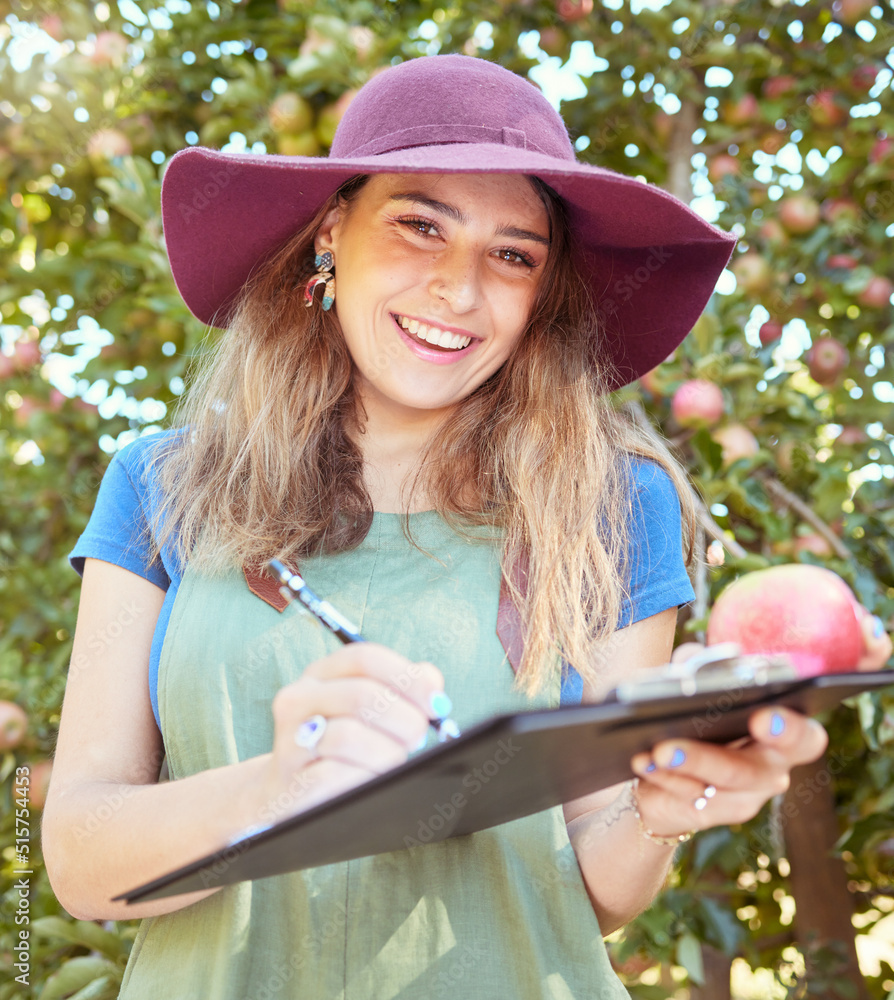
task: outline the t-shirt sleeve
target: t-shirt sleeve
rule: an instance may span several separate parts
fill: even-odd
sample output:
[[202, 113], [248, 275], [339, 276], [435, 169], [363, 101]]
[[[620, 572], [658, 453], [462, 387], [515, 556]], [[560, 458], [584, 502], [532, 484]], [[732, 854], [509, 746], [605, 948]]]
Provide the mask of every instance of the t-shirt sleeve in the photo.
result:
[[656, 463], [637, 459], [632, 466], [634, 488], [630, 529], [629, 568], [629, 597], [623, 604], [618, 627], [629, 625], [673, 607], [678, 607], [694, 600], [695, 596], [683, 559], [681, 513], [679, 499], [673, 483], [666, 471]]
[[94, 558], [114, 564], [132, 572], [165, 590], [170, 586], [170, 578], [161, 560], [149, 558], [150, 538], [147, 521], [150, 491], [147, 481], [145, 462], [146, 452], [146, 439], [140, 439], [113, 456], [101, 483], [94, 509], [87, 526], [68, 558], [76, 571], [82, 575], [86, 558]]

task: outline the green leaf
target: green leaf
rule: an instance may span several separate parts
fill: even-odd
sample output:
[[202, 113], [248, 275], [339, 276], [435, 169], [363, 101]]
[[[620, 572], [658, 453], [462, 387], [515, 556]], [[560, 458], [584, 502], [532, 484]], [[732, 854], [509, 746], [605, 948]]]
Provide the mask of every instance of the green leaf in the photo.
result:
[[118, 996], [121, 979], [109, 976], [98, 978], [71, 996], [67, 1000], [114, 1000]]
[[35, 935], [65, 941], [69, 943], [81, 945], [94, 951], [98, 951], [113, 960], [126, 956], [128, 950], [118, 935], [101, 927], [97, 924], [89, 921], [71, 921], [55, 916], [37, 918], [32, 923], [32, 930]]
[[37, 1000], [62, 1000], [92, 984], [95, 979], [120, 976], [120, 968], [106, 959], [92, 956], [83, 956], [70, 959], [55, 973], [50, 976]]
[[678, 939], [676, 945], [676, 955], [678, 964], [685, 968], [689, 976], [696, 984], [700, 985], [704, 983], [704, 971], [701, 944], [696, 936], [692, 932], [687, 932]]
[[717, 945], [725, 954], [732, 956], [736, 954], [741, 940], [744, 934], [744, 929], [736, 915], [711, 896], [707, 895], [701, 895], [698, 900], [704, 921], [708, 930], [708, 939]]

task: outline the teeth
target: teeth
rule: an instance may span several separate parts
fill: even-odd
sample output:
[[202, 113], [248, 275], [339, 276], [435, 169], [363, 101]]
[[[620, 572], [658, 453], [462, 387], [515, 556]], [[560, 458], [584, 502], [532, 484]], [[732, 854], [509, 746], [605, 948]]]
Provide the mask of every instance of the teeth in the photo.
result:
[[472, 337], [454, 334], [403, 316], [396, 316], [397, 320], [402, 328], [417, 336], [421, 339], [433, 345], [451, 349], [463, 349], [471, 343]]

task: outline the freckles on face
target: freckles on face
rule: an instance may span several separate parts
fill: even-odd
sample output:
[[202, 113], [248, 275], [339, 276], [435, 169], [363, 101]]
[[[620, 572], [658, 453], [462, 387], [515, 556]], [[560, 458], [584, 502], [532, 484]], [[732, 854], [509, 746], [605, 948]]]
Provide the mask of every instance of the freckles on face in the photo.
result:
[[373, 176], [338, 215], [318, 232], [317, 249], [330, 248], [335, 255], [337, 317], [361, 379], [368, 387], [402, 405], [432, 409], [450, 407], [475, 390], [508, 359], [523, 334], [541, 282], [549, 250], [549, 218], [544, 205], [527, 178], [515, 175], [405, 175]]

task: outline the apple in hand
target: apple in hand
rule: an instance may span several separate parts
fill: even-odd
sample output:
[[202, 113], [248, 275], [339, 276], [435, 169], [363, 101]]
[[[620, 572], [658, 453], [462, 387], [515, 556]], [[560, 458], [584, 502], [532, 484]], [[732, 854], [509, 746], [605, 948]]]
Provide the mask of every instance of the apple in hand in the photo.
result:
[[707, 630], [707, 643], [734, 642], [747, 654], [787, 654], [802, 677], [855, 670], [864, 653], [865, 644], [862, 620], [866, 613], [844, 581], [829, 569], [806, 564], [788, 564], [748, 573], [730, 584], [719, 596], [710, 614]]

